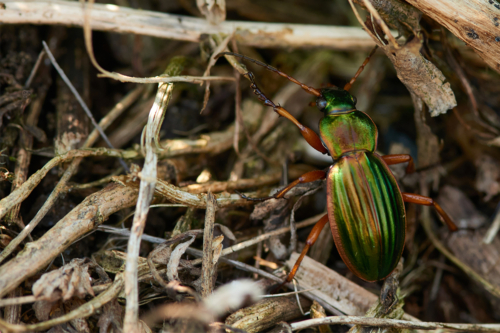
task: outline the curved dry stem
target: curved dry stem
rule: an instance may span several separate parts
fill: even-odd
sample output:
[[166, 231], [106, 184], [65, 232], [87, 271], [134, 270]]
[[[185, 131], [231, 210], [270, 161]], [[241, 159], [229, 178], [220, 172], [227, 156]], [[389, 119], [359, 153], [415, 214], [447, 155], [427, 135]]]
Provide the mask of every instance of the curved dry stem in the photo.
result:
[[94, 1], [91, 0], [87, 3], [83, 0], [84, 4], [84, 20], [83, 25], [85, 45], [90, 59], [95, 68], [102, 73], [99, 77], [108, 77], [123, 82], [146, 83], [168, 83], [179, 82], [202, 83], [205, 81], [234, 81], [234, 77], [208, 77], [186, 76], [173, 76], [171, 77], [162, 75], [148, 78], [141, 78], [133, 77], [114, 72], [110, 72], [101, 67], [95, 58], [93, 49], [92, 38], [92, 30], [90, 24], [91, 17], [90, 12]]
[[370, 2], [369, 0], [363, 0], [363, 2], [369, 11], [374, 17], [376, 21], [380, 26], [388, 38], [392, 45], [391, 46], [395, 49], [400, 49], [399, 45], [386, 24], [382, 19], [379, 14]]
[[371, 326], [381, 328], [417, 329], [422, 330], [433, 330], [444, 329], [448, 331], [459, 331], [490, 332], [500, 332], [500, 324], [463, 324], [432, 322], [420, 322], [401, 320], [376, 318], [353, 316], [337, 316], [333, 317], [326, 317], [307, 320], [291, 324], [292, 330], [295, 331], [301, 330], [310, 327], [314, 327], [322, 325], [350, 325]]
[[352, 0], [348, 0], [349, 3], [358, 21], [361, 25], [365, 31], [365, 32], [369, 34], [374, 41], [379, 41], [379, 38], [373, 34], [371, 30], [369, 29], [368, 28], [362, 19]]

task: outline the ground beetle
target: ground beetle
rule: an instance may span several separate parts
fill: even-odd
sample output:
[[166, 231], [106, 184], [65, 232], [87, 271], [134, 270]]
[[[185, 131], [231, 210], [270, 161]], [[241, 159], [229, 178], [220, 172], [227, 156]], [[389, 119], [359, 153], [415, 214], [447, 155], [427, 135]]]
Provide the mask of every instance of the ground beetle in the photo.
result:
[[[375, 153], [378, 134], [377, 127], [367, 114], [356, 109], [356, 99], [348, 91], [362, 71], [375, 51], [376, 47], [366, 59], [352, 79], [342, 89], [335, 87], [320, 89], [310, 87], [271, 66], [239, 54], [228, 52], [221, 53], [217, 56], [229, 55], [248, 60], [278, 74], [299, 85], [307, 92], [316, 96], [316, 107], [325, 114], [319, 124], [319, 135], [296, 120], [288, 111], [273, 102], [257, 87], [253, 73], [249, 72], [244, 75], [251, 81], [251, 87], [260, 100], [279, 114], [293, 122], [310, 145], [321, 153], [331, 155], [333, 163], [327, 171], [313, 171], [306, 173], [271, 198], [282, 198], [286, 192], [298, 184], [327, 179], [327, 214], [318, 221], [308, 236], [304, 249], [284, 283], [291, 281], [308, 249], [314, 244], [324, 226], [329, 222], [337, 249], [348, 268], [357, 276], [366, 281], [377, 281], [386, 278], [396, 267], [402, 255], [405, 239], [406, 220], [404, 202], [416, 203], [421, 205], [434, 206], [450, 230], [456, 230], [456, 226], [445, 212], [433, 199], [416, 194], [402, 193], [388, 165], [408, 162], [407, 173], [414, 171], [414, 164], [411, 156], [406, 154], [381, 156]], [[264, 200], [269, 198], [260, 198], [256, 200]]]

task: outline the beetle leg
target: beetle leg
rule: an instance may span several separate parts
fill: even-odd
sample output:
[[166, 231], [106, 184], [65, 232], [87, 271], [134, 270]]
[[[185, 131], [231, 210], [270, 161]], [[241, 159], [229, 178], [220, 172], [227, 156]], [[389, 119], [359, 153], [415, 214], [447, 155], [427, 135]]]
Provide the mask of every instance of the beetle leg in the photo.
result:
[[299, 184], [311, 182], [322, 179], [326, 179], [326, 172], [321, 170], [314, 170], [316, 171], [311, 171], [303, 175], [291, 183], [274, 195], [272, 196], [261, 198], [251, 198], [237, 191], [234, 192], [238, 193], [242, 198], [252, 201], [263, 201], [274, 198], [276, 199], [283, 198], [286, 193], [294, 187]]
[[439, 204], [438, 204], [431, 198], [416, 194], [408, 193], [402, 193], [403, 199], [406, 202], [415, 203], [421, 205], [434, 206], [440, 216], [444, 221], [448, 227], [450, 231], [457, 231], [458, 229], [456, 225], [448, 215], [441, 207]]
[[415, 167], [413, 159], [410, 154], [391, 154], [393, 155], [389, 155], [381, 156], [384, 161], [387, 165], [392, 165], [401, 163], [408, 162], [407, 168], [406, 169], [406, 173], [409, 174], [415, 172]]
[[305, 247], [303, 249], [300, 255], [286, 279], [279, 287], [283, 286], [285, 284], [291, 282], [294, 277], [303, 259], [307, 253], [310, 247], [315, 243], [324, 227], [328, 222], [328, 214], [324, 215], [314, 226], [307, 238]]
[[275, 112], [293, 122], [300, 130], [302, 135], [311, 146], [315, 149], [324, 154], [328, 154], [328, 151], [323, 145], [320, 138], [314, 131], [307, 127], [303, 125], [285, 109], [281, 106], [277, 105], [264, 94], [256, 84], [254, 75], [252, 72], [248, 72], [244, 75], [251, 81], [251, 87], [259, 99], [267, 106], [271, 106]]
[[283, 198], [286, 193], [294, 187], [299, 184], [311, 182], [322, 179], [326, 179], [326, 172], [322, 170], [314, 170], [316, 171], [311, 171], [303, 175], [288, 185], [283, 189], [273, 196], [273, 198]]

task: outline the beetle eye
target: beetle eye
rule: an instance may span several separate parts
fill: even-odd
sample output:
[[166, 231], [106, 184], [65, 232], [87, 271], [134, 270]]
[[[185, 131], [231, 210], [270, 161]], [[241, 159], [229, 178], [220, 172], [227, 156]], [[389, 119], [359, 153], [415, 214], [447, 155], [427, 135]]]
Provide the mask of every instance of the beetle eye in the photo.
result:
[[354, 96], [352, 96], [352, 100], [354, 104], [355, 106], [357, 102], [357, 98]]
[[327, 102], [323, 97], [319, 97], [316, 101], [316, 105], [320, 111], [322, 111], [326, 108], [327, 104]]

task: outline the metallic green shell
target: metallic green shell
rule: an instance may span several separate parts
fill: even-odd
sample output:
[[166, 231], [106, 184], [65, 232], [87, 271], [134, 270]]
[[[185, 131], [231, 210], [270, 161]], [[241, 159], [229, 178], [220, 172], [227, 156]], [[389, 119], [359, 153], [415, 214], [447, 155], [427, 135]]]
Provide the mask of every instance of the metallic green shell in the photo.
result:
[[342, 89], [334, 88], [327, 88], [321, 90], [322, 95], [321, 96], [326, 102], [326, 106], [322, 111], [328, 114], [345, 111], [351, 110], [355, 110], [355, 100], [352, 95], [348, 92]]
[[378, 134], [377, 129], [370, 117], [363, 112], [355, 110], [347, 113], [330, 114], [321, 119], [319, 126], [320, 136], [334, 160], [338, 159], [346, 152], [363, 150], [371, 152], [375, 151], [376, 147]]
[[403, 251], [405, 239], [405, 210], [402, 196], [396, 181], [384, 161], [375, 153], [359, 151], [346, 154], [338, 160], [330, 169], [327, 176], [327, 200], [329, 221], [337, 248], [342, 258], [351, 271], [361, 278], [368, 281], [376, 281], [387, 277], [394, 269], [398, 263]]

